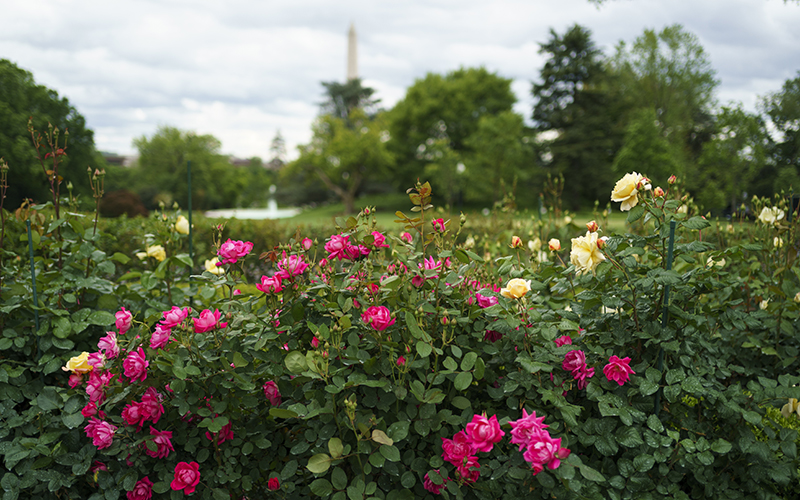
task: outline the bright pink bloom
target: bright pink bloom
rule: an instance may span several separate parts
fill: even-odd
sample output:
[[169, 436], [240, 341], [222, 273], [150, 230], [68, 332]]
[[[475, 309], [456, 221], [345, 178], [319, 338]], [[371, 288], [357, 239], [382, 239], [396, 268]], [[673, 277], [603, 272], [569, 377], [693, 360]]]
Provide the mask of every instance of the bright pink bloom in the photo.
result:
[[412, 283], [415, 287], [420, 288], [424, 283], [426, 279], [425, 276], [421, 275], [417, 275], [413, 277], [411, 281]]
[[150, 500], [152, 497], [152, 483], [146, 475], [136, 483], [132, 491], [127, 492], [127, 500]]
[[161, 324], [157, 324], [155, 327], [155, 330], [151, 336], [150, 348], [156, 350], [165, 347], [168, 343], [170, 339], [171, 333], [171, 329]]
[[280, 482], [278, 478], [273, 477], [268, 480], [267, 488], [271, 491], [275, 491], [279, 489], [280, 487]]
[[361, 316], [362, 321], [372, 326], [375, 330], [382, 331], [395, 323], [395, 319], [391, 317], [389, 309], [383, 306], [371, 306], [364, 311]]
[[302, 255], [291, 255], [287, 257], [284, 252], [282, 260], [278, 262], [277, 266], [279, 270], [275, 275], [282, 279], [293, 280], [295, 276], [299, 276], [301, 274], [308, 268], [308, 264], [305, 263]]
[[319, 345], [319, 340], [317, 337], [313, 337], [311, 341], [311, 344], [313, 348], [317, 348]]
[[398, 357], [397, 362], [397, 366], [401, 366], [405, 365], [406, 361], [406, 359], [402, 355]]
[[466, 425], [466, 433], [476, 451], [487, 452], [491, 451], [495, 443], [500, 442], [505, 433], [501, 430], [495, 414], [488, 420], [485, 415], [473, 415], [472, 421]]
[[541, 471], [545, 465], [550, 469], [556, 469], [560, 464], [560, 460], [568, 457], [571, 450], [561, 447], [561, 438], [553, 439], [546, 431], [533, 436], [526, 451], [524, 452], [523, 457], [527, 462], [531, 463], [534, 470], [534, 475]]
[[390, 246], [385, 243], [386, 239], [385, 235], [384, 235], [378, 231], [374, 231], [371, 233], [374, 239], [373, 240], [373, 246], [377, 248], [387, 248]]
[[512, 426], [511, 434], [512, 438], [511, 443], [520, 445], [519, 450], [521, 451], [528, 446], [534, 436], [546, 431], [543, 430], [549, 426], [543, 423], [545, 416], [537, 417], [535, 411], [529, 414], [523, 408], [523, 417], [517, 420], [508, 422]]
[[86, 393], [90, 396], [90, 401], [100, 405], [105, 399], [105, 387], [108, 386], [115, 375], [109, 372], [100, 373], [99, 371], [93, 370], [90, 374], [87, 384]]
[[123, 363], [124, 371], [124, 375], [130, 378], [131, 382], [147, 380], [147, 369], [150, 363], [146, 360], [144, 350], [140, 347], [135, 351], [131, 351]]
[[186, 462], [179, 462], [176, 466], [174, 472], [174, 478], [170, 485], [172, 490], [179, 490], [183, 489], [185, 495], [189, 495], [193, 493], [200, 480], [199, 464], [195, 462], [188, 463]]
[[[440, 494], [441, 490], [445, 488], [448, 478], [439, 485], [434, 484], [430, 478], [427, 472], [424, 477], [424, 482], [423, 484], [425, 489], [430, 492], [436, 494]], [[440, 469], [435, 469], [435, 472], [439, 473]]]
[[155, 451], [146, 448], [146, 454], [154, 458], [166, 458], [174, 448], [171, 442], [172, 435], [172, 431], [158, 431], [150, 425], [150, 433], [153, 437], [153, 442], [157, 448]]
[[140, 405], [142, 413], [146, 415], [146, 419], [150, 419], [156, 424], [165, 411], [163, 404], [161, 402], [161, 396], [154, 387], [148, 387], [142, 397], [142, 400]]
[[69, 377], [68, 382], [69, 387], [71, 388], [75, 388], [79, 386], [82, 382], [82, 373], [78, 372], [72, 372]]
[[173, 306], [171, 310], [162, 312], [163, 318], [161, 322], [162, 325], [167, 328], [173, 328], [177, 326], [187, 318], [190, 311], [189, 307], [181, 309], [175, 306]]
[[312, 240], [308, 238], [304, 238], [301, 242], [302, 247], [307, 251], [313, 246], [313, 242]]
[[88, 355], [87, 363], [95, 369], [99, 369], [104, 367], [105, 361], [105, 357], [102, 352], [95, 352]]
[[[442, 262], [436, 260], [432, 257], [425, 258], [422, 263], [418, 264], [419, 268], [428, 271], [433, 270], [438, 272], [442, 266]], [[426, 278], [438, 278], [438, 274], [430, 275], [426, 273]]]
[[231, 264], [236, 263], [241, 258], [245, 257], [253, 248], [253, 243], [251, 242], [236, 241], [229, 239], [221, 245], [218, 254], [223, 259], [216, 265], [219, 266], [230, 263]]
[[609, 359], [609, 363], [603, 369], [604, 374], [608, 380], [617, 382], [621, 386], [628, 381], [630, 375], [636, 373], [629, 367], [630, 358], [628, 357], [620, 359], [617, 355], [612, 355]]
[[476, 293], [476, 297], [478, 304], [481, 308], [486, 308], [498, 304], [499, 300], [496, 296], [490, 296], [486, 297], [479, 293]]
[[562, 364], [562, 368], [567, 371], [573, 372], [580, 369], [586, 365], [586, 360], [584, 351], [579, 350], [572, 350], [567, 353]]
[[490, 330], [486, 330], [484, 338], [485, 341], [489, 341], [493, 343], [501, 339], [503, 335], [502, 333], [496, 331]]
[[282, 399], [280, 391], [277, 385], [274, 381], [268, 381], [264, 384], [263, 388], [265, 396], [270, 402], [271, 406], [280, 406]]
[[104, 419], [106, 415], [103, 411], [98, 409], [96, 404], [90, 401], [81, 411], [81, 414], [87, 419], [92, 417], [97, 416], [102, 419]]
[[319, 262], [319, 266], [323, 268], [329, 265], [329, 262], [327, 258], [322, 258]]
[[280, 276], [276, 274], [275, 276], [261, 276], [261, 284], [257, 284], [256, 288], [261, 291], [268, 294], [273, 293], [279, 292], [283, 290], [282, 284], [282, 280]]
[[444, 460], [450, 463], [456, 467], [461, 467], [462, 463], [475, 451], [472, 442], [464, 431], [460, 431], [454, 435], [452, 440], [442, 438], [442, 446], [443, 452], [442, 456]]
[[413, 242], [413, 237], [410, 233], [406, 232], [402, 232], [404, 233], [401, 233], [400, 238], [410, 244], [411, 243]]
[[146, 408], [143, 408], [141, 402], [131, 401], [123, 410], [121, 415], [128, 426], [137, 426], [141, 429], [142, 425], [149, 417], [149, 413]]
[[222, 429], [217, 433], [206, 432], [205, 435], [208, 440], [214, 441], [214, 436], [216, 435], [217, 444], [221, 444], [228, 440], [232, 440], [234, 436], [232, 429], [231, 422], [222, 427]]
[[557, 347], [560, 347], [566, 345], [570, 345], [572, 344], [572, 340], [570, 336], [569, 335], [565, 335], [560, 337], [559, 337], [554, 341]]
[[116, 333], [110, 330], [107, 334], [98, 341], [98, 349], [104, 351], [105, 359], [112, 359], [116, 358], [119, 354], [119, 346], [116, 337]]
[[[480, 467], [477, 461], [477, 457], [469, 457], [469, 458], [464, 465], [456, 469], [459, 475], [461, 476], [465, 483], [470, 484], [476, 482], [480, 475], [480, 471], [476, 469]], [[471, 467], [475, 467], [474, 469]]]
[[336, 258], [340, 260], [347, 257], [346, 250], [350, 245], [348, 240], [350, 235], [332, 235], [329, 241], [325, 244], [324, 248], [329, 254], [327, 258], [330, 260]]
[[446, 228], [444, 220], [441, 218], [437, 219], [435, 219], [431, 221], [432, 224], [435, 231], [440, 232], [445, 232]]
[[132, 314], [123, 307], [122, 306], [121, 310], [114, 314], [116, 319], [115, 324], [121, 334], [125, 334], [131, 327], [132, 321]]
[[588, 379], [593, 377], [594, 373], [594, 368], [590, 368], [585, 365], [579, 369], [572, 372], [573, 377], [577, 382], [576, 386], [580, 390], [585, 389], [588, 383]]
[[108, 422], [92, 417], [89, 423], [86, 425], [85, 430], [86, 435], [93, 440], [93, 444], [97, 447], [98, 450], [110, 447], [113, 441], [114, 434], [117, 428]]
[[[209, 310], [205, 309], [200, 314], [199, 318], [193, 318], [194, 330], [195, 333], [204, 333], [215, 329], [221, 317], [221, 313], [217, 308], [213, 313]], [[219, 325], [223, 329], [227, 324], [226, 322]]]

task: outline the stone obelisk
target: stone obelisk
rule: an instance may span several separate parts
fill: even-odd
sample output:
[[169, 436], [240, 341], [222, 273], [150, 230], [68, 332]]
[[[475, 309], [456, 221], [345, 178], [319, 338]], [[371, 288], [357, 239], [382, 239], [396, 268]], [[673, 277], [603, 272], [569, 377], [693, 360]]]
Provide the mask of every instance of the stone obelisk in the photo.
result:
[[357, 38], [355, 29], [352, 22], [348, 32], [348, 45], [347, 68], [347, 80], [350, 81], [358, 78], [357, 63]]

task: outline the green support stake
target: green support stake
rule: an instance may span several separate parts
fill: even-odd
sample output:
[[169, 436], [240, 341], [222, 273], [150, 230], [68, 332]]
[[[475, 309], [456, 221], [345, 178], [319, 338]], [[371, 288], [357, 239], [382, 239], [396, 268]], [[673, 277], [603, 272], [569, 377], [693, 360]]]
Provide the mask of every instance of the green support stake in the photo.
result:
[[[671, 270], [673, 261], [674, 239], [677, 222], [674, 220], [670, 220], [670, 229], [668, 245], [668, 250], [666, 270]], [[662, 329], [666, 328], [668, 323], [670, 286], [665, 284], [664, 300], [662, 314]], [[661, 397], [663, 392], [663, 387], [659, 387], [655, 397], [654, 408], [654, 413], [657, 417], [660, 412]], [[659, 351], [657, 366], [658, 371], [663, 373], [664, 363], [664, 350], [662, 346]]]
[[[191, 161], [187, 160], [187, 181], [188, 199], [187, 203], [189, 230], [189, 257], [193, 265], [193, 235], [192, 212], [192, 196], [191, 173]], [[190, 294], [190, 307], [193, 307], [193, 296]], [[194, 268], [190, 273], [194, 272]]]
[[37, 336], [37, 360], [41, 358], [40, 342], [40, 338], [38, 335], [40, 324], [38, 309], [38, 300], [35, 276], [35, 270], [32, 235], [31, 224], [30, 219], [26, 219], [26, 223], [29, 248], [29, 256], [31, 272], [31, 280], [34, 305], [35, 329], [36, 327], [35, 333]]

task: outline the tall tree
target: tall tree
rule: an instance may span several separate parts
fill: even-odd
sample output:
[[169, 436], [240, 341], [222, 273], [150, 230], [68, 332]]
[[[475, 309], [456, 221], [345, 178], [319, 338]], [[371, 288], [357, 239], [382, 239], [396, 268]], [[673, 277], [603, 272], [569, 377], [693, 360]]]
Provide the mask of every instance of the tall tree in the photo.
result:
[[466, 142], [468, 137], [477, 130], [481, 116], [491, 116], [511, 110], [516, 98], [511, 89], [511, 81], [483, 68], [463, 68], [444, 75], [429, 73], [425, 78], [417, 80], [407, 91], [406, 95], [389, 113], [390, 148], [396, 159], [395, 181], [403, 185], [411, 185], [418, 176], [422, 174], [425, 164], [424, 151], [428, 140], [447, 139], [452, 150], [461, 155], [472, 151]]
[[787, 188], [791, 185], [796, 192], [800, 192], [800, 141], [800, 72], [796, 78], [787, 80], [780, 91], [768, 95], [762, 99], [761, 108], [776, 132], [776, 141], [771, 155], [776, 165], [776, 176], [774, 189]]
[[671, 175], [682, 175], [681, 166], [674, 151], [674, 147], [665, 137], [663, 131], [657, 124], [655, 111], [648, 108], [641, 108], [636, 112], [627, 125], [624, 143], [614, 160], [613, 167], [616, 178], [627, 172], [636, 171], [650, 177], [655, 185], [664, 184]]
[[355, 198], [365, 181], [384, 175], [393, 165], [393, 158], [386, 147], [386, 123], [383, 115], [379, 114], [371, 119], [359, 108], [353, 108], [346, 119], [327, 114], [319, 117], [313, 126], [313, 136], [310, 143], [300, 147], [300, 157], [291, 163], [281, 172], [282, 178], [294, 177], [303, 172], [312, 173], [331, 191], [337, 195], [344, 205], [346, 213], [353, 213], [355, 209]]
[[574, 208], [587, 205], [596, 200], [605, 200], [613, 181], [611, 165], [616, 152], [621, 146], [624, 130], [623, 114], [624, 102], [620, 93], [616, 92], [613, 77], [606, 70], [603, 54], [594, 44], [589, 30], [577, 24], [570, 27], [562, 36], [550, 29], [550, 39], [540, 45], [540, 53], [547, 54], [548, 58], [540, 73], [540, 82], [533, 84], [532, 93], [535, 100], [532, 117], [537, 131], [548, 132], [549, 140], [544, 140], [543, 149], [547, 154], [544, 159], [545, 166], [553, 173], [565, 175], [564, 199]]
[[348, 119], [352, 111], [357, 108], [361, 109], [367, 116], [373, 116], [378, 112], [377, 105], [381, 100], [373, 98], [374, 89], [362, 85], [361, 79], [357, 78], [346, 81], [345, 84], [333, 81], [321, 83], [326, 90], [325, 95], [325, 99], [321, 104], [321, 109], [323, 114], [328, 114], [343, 119]]
[[277, 130], [270, 146], [270, 160], [267, 164], [267, 167], [273, 170], [278, 170], [286, 164], [286, 148], [285, 141], [279, 129]]
[[86, 167], [105, 168], [105, 161], [95, 149], [92, 131], [86, 127], [85, 119], [69, 102], [67, 98], [62, 97], [55, 91], [36, 83], [31, 73], [22, 69], [6, 59], [0, 59], [0, 157], [4, 157], [10, 167], [8, 178], [9, 185], [5, 207], [16, 207], [27, 197], [43, 203], [51, 198], [46, 175], [36, 157], [30, 134], [27, 129], [28, 120], [32, 118], [32, 124], [38, 131], [46, 131], [49, 123], [63, 132], [68, 129], [66, 156], [62, 157], [58, 174], [64, 178], [64, 183], [72, 181], [76, 193], [90, 195], [90, 188], [86, 176]]

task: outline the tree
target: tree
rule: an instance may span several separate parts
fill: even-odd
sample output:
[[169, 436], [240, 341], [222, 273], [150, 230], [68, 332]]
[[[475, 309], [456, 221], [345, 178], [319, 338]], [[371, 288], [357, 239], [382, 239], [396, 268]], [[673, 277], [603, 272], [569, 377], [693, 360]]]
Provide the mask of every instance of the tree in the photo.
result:
[[648, 176], [655, 185], [662, 184], [673, 174], [682, 176], [681, 165], [677, 159], [674, 147], [664, 136], [663, 131], [657, 124], [655, 110], [643, 108], [637, 111], [628, 124], [626, 131], [624, 144], [614, 159], [613, 169], [617, 177], [625, 173], [635, 171]]
[[468, 137], [477, 130], [478, 122], [482, 116], [491, 116], [511, 110], [516, 98], [511, 90], [511, 80], [499, 76], [483, 68], [462, 68], [444, 75], [429, 73], [425, 78], [417, 80], [407, 91], [406, 95], [389, 113], [390, 148], [398, 162], [394, 180], [401, 185], [411, 185], [425, 167], [424, 148], [428, 140], [446, 139], [453, 151], [459, 154], [466, 154], [471, 150], [466, 142]]
[[368, 116], [372, 117], [378, 111], [376, 107], [380, 100], [372, 97], [375, 90], [369, 87], [364, 87], [360, 79], [356, 78], [343, 83], [333, 81], [321, 83], [326, 90], [326, 97], [321, 106], [322, 113], [327, 114], [344, 119], [348, 119], [352, 111], [357, 108], [361, 109]]
[[786, 81], [780, 91], [768, 95], [760, 101], [762, 110], [776, 131], [776, 140], [771, 155], [777, 168], [776, 192], [780, 187], [787, 188], [793, 182], [794, 189], [800, 192], [800, 185], [797, 181], [800, 173], [800, 72], [797, 77]]
[[187, 162], [191, 161], [192, 171], [193, 209], [205, 209], [236, 206], [241, 193], [247, 185], [246, 170], [236, 168], [230, 165], [227, 158], [220, 154], [221, 142], [211, 135], [198, 135], [193, 132], [185, 132], [173, 127], [163, 126], [150, 138], [143, 136], [132, 141], [139, 152], [139, 156], [134, 186], [148, 208], [154, 208], [162, 201], [169, 204], [174, 200], [184, 207], [188, 205], [187, 170]]
[[715, 118], [715, 131], [711, 140], [705, 143], [698, 161], [698, 168], [694, 175], [687, 178], [687, 185], [695, 194], [696, 199], [704, 208], [720, 210], [725, 209], [736, 210], [745, 199], [745, 193], [754, 194], [770, 194], [757, 192], [754, 185], [759, 177], [763, 177], [768, 167], [768, 153], [772, 145], [764, 120], [758, 116], [744, 111], [740, 106], [735, 107], [723, 107]]
[[270, 149], [270, 153], [271, 157], [269, 162], [267, 163], [267, 167], [273, 170], [278, 170], [286, 164], [286, 148], [285, 141], [279, 129], [271, 142]]
[[9, 185], [5, 207], [16, 207], [27, 197], [43, 203], [51, 198], [46, 175], [36, 157], [30, 133], [26, 130], [29, 117], [35, 130], [44, 131], [48, 130], [48, 123], [60, 129], [63, 138], [65, 130], [69, 132], [65, 157], [61, 157], [59, 175], [64, 178], [64, 183], [72, 182], [75, 193], [90, 196], [90, 187], [86, 177], [86, 167], [105, 168], [105, 161], [95, 149], [92, 131], [86, 127], [85, 119], [69, 102], [67, 98], [60, 97], [56, 91], [36, 83], [31, 73], [20, 68], [6, 59], [0, 59], [0, 157], [4, 157], [10, 167], [8, 178]]
[[532, 94], [536, 101], [532, 114], [537, 132], [549, 132], [553, 138], [544, 142], [543, 148], [546, 152], [545, 165], [552, 173], [565, 175], [564, 197], [575, 210], [599, 199], [607, 199], [609, 190], [613, 184], [612, 161], [621, 145], [624, 132], [623, 112], [626, 102], [616, 90], [614, 77], [607, 72], [602, 53], [593, 43], [590, 30], [576, 24], [560, 35], [551, 29], [549, 41], [540, 44], [540, 52], [549, 56], [540, 74], [540, 83], [533, 83]]
[[647, 29], [630, 48], [623, 42], [618, 45], [616, 53], [610, 64], [618, 76], [618, 90], [630, 99], [631, 111], [644, 107], [655, 110], [657, 120], [664, 133], [680, 155], [679, 159], [685, 168], [699, 157], [704, 142], [710, 139], [713, 122], [714, 91], [718, 82], [705, 52], [695, 35], [685, 31], [682, 26], [676, 24], [665, 28], [659, 33]]
[[282, 173], [283, 177], [297, 175], [298, 172], [311, 172], [339, 197], [345, 207], [346, 213], [354, 213], [356, 195], [366, 180], [385, 175], [393, 164], [393, 158], [386, 147], [386, 123], [383, 115], [379, 114], [372, 120], [359, 108], [353, 108], [346, 119], [327, 114], [319, 117], [313, 126], [313, 135], [310, 143], [300, 147], [300, 157], [289, 165]]

